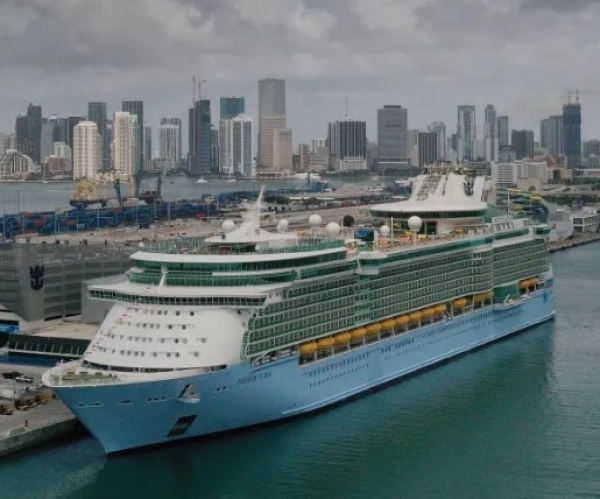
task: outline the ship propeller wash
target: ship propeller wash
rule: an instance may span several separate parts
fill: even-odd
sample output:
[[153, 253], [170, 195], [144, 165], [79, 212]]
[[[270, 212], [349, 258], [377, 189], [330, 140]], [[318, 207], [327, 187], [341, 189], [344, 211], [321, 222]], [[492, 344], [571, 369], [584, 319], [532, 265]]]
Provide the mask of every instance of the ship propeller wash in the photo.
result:
[[196, 437], [306, 414], [548, 320], [554, 317], [553, 277], [546, 240], [551, 227], [513, 217], [486, 204], [487, 180], [468, 172], [436, 170], [416, 178], [409, 200], [371, 207], [372, 214], [383, 222], [371, 243], [345, 237], [335, 222], [321, 228], [320, 216], [311, 216], [312, 229], [296, 235], [282, 221], [274, 234], [260, 228], [262, 195], [255, 204], [247, 204], [241, 224], [224, 221], [221, 234], [205, 239], [191, 238], [151, 243], [133, 255], [126, 282], [91, 286], [90, 297], [113, 305], [81, 360], [54, 367], [42, 377], [109, 453]]

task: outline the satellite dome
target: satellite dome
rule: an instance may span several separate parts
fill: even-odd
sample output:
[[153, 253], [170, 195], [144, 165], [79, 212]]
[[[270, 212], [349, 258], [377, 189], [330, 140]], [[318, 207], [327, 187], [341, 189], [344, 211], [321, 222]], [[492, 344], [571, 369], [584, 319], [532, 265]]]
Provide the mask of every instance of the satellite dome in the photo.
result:
[[390, 228], [386, 225], [382, 225], [380, 228], [380, 234], [385, 237], [389, 236], [390, 234]]
[[422, 220], [420, 217], [416, 216], [412, 216], [408, 219], [408, 223], [409, 229], [413, 232], [419, 232], [423, 224]]
[[341, 231], [340, 225], [334, 222], [329, 222], [326, 227], [326, 231], [329, 237], [335, 237], [339, 235]]
[[321, 216], [317, 215], [318, 214], [314, 214], [309, 217], [308, 221], [310, 225], [315, 226], [322, 224], [322, 220]]
[[221, 226], [222, 230], [226, 232], [230, 232], [235, 229], [236, 226], [234, 221], [229, 219], [223, 222]]
[[289, 227], [289, 222], [285, 219], [281, 219], [283, 220], [280, 220], [277, 226], [277, 230], [281, 233], [286, 231]]

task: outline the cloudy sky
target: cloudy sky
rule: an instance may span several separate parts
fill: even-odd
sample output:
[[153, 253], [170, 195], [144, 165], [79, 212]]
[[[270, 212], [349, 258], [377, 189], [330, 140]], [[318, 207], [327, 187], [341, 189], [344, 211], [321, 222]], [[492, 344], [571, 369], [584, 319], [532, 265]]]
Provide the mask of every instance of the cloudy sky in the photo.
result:
[[560, 112], [568, 88], [582, 89], [583, 139], [600, 137], [600, 92], [598, 61], [600, 57], [600, 0], [0, 0], [0, 131], [13, 131], [15, 117], [30, 101], [42, 103], [45, 115], [85, 114], [88, 100], [105, 100], [113, 113], [124, 99], [144, 99], [147, 121], [156, 123], [161, 116], [185, 116], [191, 100], [191, 78], [194, 74], [207, 81], [203, 92], [213, 100], [213, 123], [217, 120], [219, 95], [245, 95], [249, 114], [257, 115], [257, 78], [278, 77], [287, 79], [288, 120], [297, 142], [325, 136], [326, 122], [344, 117], [347, 95], [350, 117], [367, 120], [369, 137], [375, 139], [376, 108], [386, 103], [408, 106], [410, 128], [425, 128], [431, 121], [444, 120], [449, 130], [455, 130], [457, 103], [477, 104], [480, 125], [485, 104], [494, 102], [500, 114], [509, 114], [512, 128], [529, 128], [539, 135], [539, 118]]

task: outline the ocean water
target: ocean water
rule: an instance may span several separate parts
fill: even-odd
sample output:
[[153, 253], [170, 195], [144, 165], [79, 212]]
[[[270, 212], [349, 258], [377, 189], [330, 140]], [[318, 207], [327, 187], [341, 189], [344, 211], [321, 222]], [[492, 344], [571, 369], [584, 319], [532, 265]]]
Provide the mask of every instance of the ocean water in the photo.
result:
[[91, 436], [52, 445], [0, 459], [0, 499], [25, 498], [140, 498], [153, 499], [176, 498], [348, 498], [417, 499], [458, 498], [600, 498], [600, 299], [598, 295], [600, 243], [552, 255], [556, 274], [557, 320], [470, 354], [352, 402], [309, 417], [282, 424], [106, 459]]

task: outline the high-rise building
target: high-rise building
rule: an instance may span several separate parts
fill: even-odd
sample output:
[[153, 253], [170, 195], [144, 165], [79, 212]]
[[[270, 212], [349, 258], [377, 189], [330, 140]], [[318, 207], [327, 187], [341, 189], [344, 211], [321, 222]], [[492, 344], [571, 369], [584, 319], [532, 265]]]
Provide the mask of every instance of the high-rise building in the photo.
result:
[[306, 172], [310, 170], [310, 148], [308, 144], [298, 144], [299, 167], [299, 171]]
[[510, 146], [509, 137], [509, 125], [508, 116], [499, 116], [497, 119], [498, 137], [498, 141], [499, 149]]
[[9, 144], [9, 135], [4, 133], [0, 133], [0, 157], [6, 153], [6, 151], [10, 149]]
[[581, 161], [581, 105], [577, 102], [575, 103], [569, 103], [563, 106], [564, 149], [564, 152], [567, 158], [567, 167], [572, 168], [580, 167]]
[[41, 144], [42, 122], [42, 109], [40, 105], [29, 103], [26, 115], [17, 117], [15, 129], [16, 137], [16, 149], [20, 152], [30, 157], [35, 164], [40, 164], [41, 160]]
[[428, 127], [428, 131], [431, 132], [436, 133], [437, 139], [437, 161], [443, 161], [447, 160], [447, 154], [446, 152], [447, 146], [446, 127], [444, 122], [432, 122]]
[[192, 174], [205, 174], [210, 171], [212, 162], [212, 143], [211, 120], [211, 102], [207, 99], [201, 99], [194, 102], [194, 107], [189, 110], [189, 156], [190, 160], [189, 169]]
[[420, 162], [419, 153], [419, 133], [420, 133], [418, 129], [411, 129], [408, 133], [409, 162], [410, 166], [418, 167]]
[[180, 147], [181, 143], [181, 127], [175, 124], [168, 124], [166, 123], [159, 126], [159, 159], [162, 160], [168, 169], [172, 169], [176, 168], [181, 160], [182, 155]]
[[64, 142], [60, 141], [53, 144], [53, 155], [63, 159], [67, 159], [71, 162], [72, 152], [71, 148]]
[[143, 170], [146, 163], [144, 156], [144, 108], [143, 101], [135, 100], [130, 101], [122, 101], [122, 111], [130, 113], [132, 115], [136, 116], [137, 129], [136, 129], [134, 161], [134, 173]]
[[219, 143], [219, 129], [215, 127], [211, 127], [211, 172], [220, 172]]
[[474, 105], [459, 105], [458, 108], [457, 132], [458, 146], [458, 162], [468, 161], [472, 161], [475, 159], [474, 154], [474, 142], [477, 136], [476, 131], [476, 109]]
[[583, 143], [583, 157], [587, 158], [592, 155], [600, 156], [600, 140], [591, 140]]
[[247, 176], [252, 176], [253, 150], [253, 141], [252, 118], [244, 114], [240, 114], [233, 118], [220, 120], [219, 125], [219, 164], [220, 172], [226, 174], [230, 175], [237, 173]]
[[484, 124], [484, 142], [483, 146], [484, 152], [483, 156], [487, 162], [498, 161], [499, 148], [498, 137], [498, 131], [497, 127], [498, 123], [496, 110], [494, 105], [488, 104], [485, 109]]
[[408, 116], [407, 109], [399, 105], [384, 105], [383, 108], [378, 109], [377, 114], [378, 162], [379, 168], [396, 167], [406, 163], [408, 156]]
[[146, 170], [150, 169], [151, 161], [153, 156], [152, 141], [152, 127], [150, 123], [144, 123], [144, 131], [143, 135], [144, 139], [143, 150], [144, 165]]
[[40, 158], [43, 160], [48, 156], [52, 154], [53, 148], [53, 143], [54, 131], [56, 124], [57, 117], [53, 115], [50, 119], [42, 118], [42, 125], [40, 143]]
[[97, 177], [100, 164], [100, 137], [96, 123], [91, 121], [84, 121], [77, 124], [73, 130], [74, 139], [73, 162], [73, 180], [78, 180], [84, 178], [91, 180]]
[[293, 155], [292, 142], [292, 131], [287, 128], [278, 128], [273, 131], [273, 168], [289, 175], [292, 170], [292, 159]]
[[105, 102], [88, 102], [88, 114], [87, 118], [88, 120], [96, 123], [100, 137], [100, 168], [106, 170], [110, 170], [110, 138], [107, 132], [107, 108]]
[[67, 120], [67, 129], [66, 131], [67, 135], [67, 139], [66, 141], [72, 151], [74, 148], [74, 136], [73, 131], [75, 126], [79, 123], [86, 120], [86, 118], [82, 116], [70, 116]]
[[436, 132], [419, 132], [417, 137], [418, 147], [418, 164], [421, 169], [422, 167], [436, 162], [438, 157], [437, 144], [438, 146], [438, 136]]
[[134, 175], [137, 171], [136, 155], [137, 127], [137, 117], [127, 112], [115, 112], [113, 122], [113, 162], [115, 174], [123, 178], [128, 178]]
[[313, 154], [318, 154], [322, 153], [323, 148], [327, 148], [327, 139], [311, 139], [311, 151], [309, 151]]
[[220, 97], [220, 120], [227, 119], [234, 119], [237, 115], [245, 113], [245, 97]]
[[259, 80], [258, 84], [259, 88], [259, 119], [258, 142], [258, 165], [264, 168], [275, 168], [273, 155], [274, 143], [274, 131], [277, 129], [286, 129], [286, 101], [285, 80], [271, 78]]
[[366, 121], [353, 120], [349, 120], [337, 121], [329, 124], [328, 138], [328, 142], [330, 154], [330, 164], [335, 170], [356, 169], [366, 169], [367, 146], [366, 125]]
[[525, 130], [512, 130], [511, 135], [511, 139], [512, 147], [515, 151], [516, 159], [519, 160], [525, 158], [533, 158], [534, 146], [534, 135], [533, 131]]
[[161, 118], [160, 123], [162, 125], [174, 125], [178, 127], [178, 140], [177, 149], [179, 156], [176, 158], [179, 163], [183, 157], [182, 138], [182, 121], [180, 118], [172, 117], [164, 117], [166, 118]]
[[540, 121], [540, 143], [541, 147], [547, 149], [550, 154], [556, 155], [560, 155], [564, 154], [564, 134], [563, 119], [562, 115], [556, 115]]

